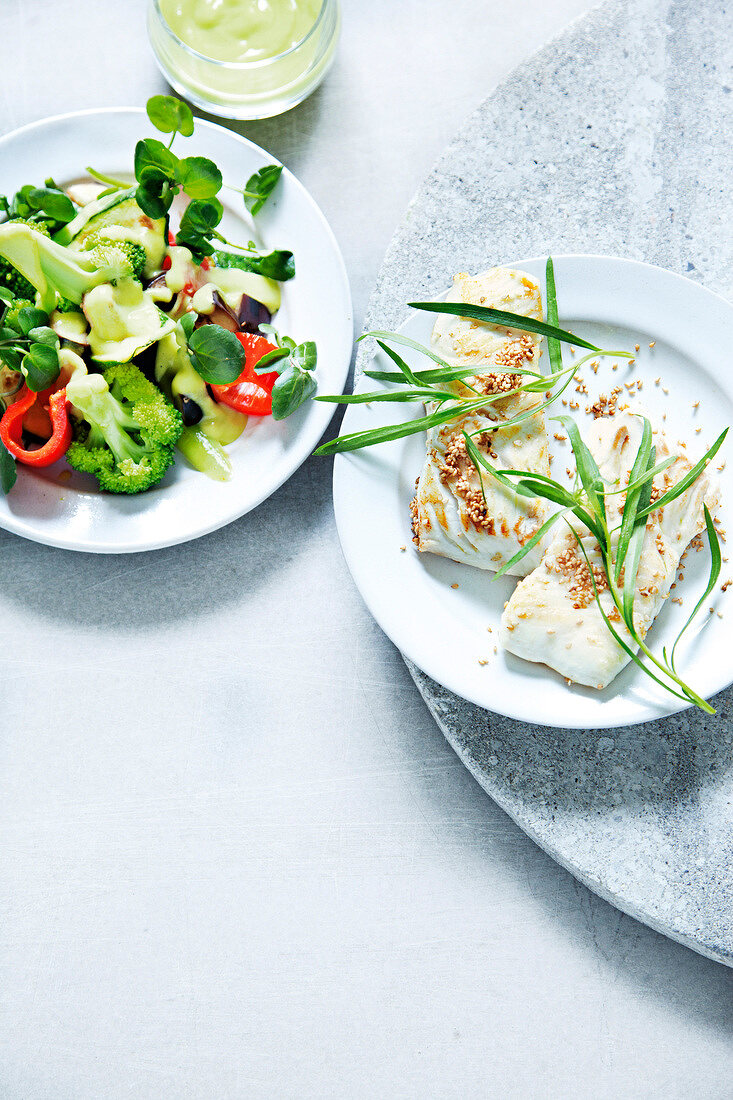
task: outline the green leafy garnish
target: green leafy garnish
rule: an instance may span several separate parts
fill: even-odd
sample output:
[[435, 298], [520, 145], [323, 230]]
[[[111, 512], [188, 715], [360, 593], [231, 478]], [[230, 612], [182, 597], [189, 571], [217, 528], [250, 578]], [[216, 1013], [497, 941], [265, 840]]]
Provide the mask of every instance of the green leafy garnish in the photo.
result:
[[53, 179], [47, 179], [44, 187], [36, 187], [32, 185], [25, 185], [11, 197], [0, 195], [0, 211], [10, 220], [16, 219], [44, 225], [51, 234], [62, 228], [76, 216], [76, 210], [71, 200], [58, 188]]
[[251, 248], [247, 248], [241, 255], [219, 250], [214, 253], [214, 259], [217, 267], [226, 268], [236, 268], [247, 271], [278, 281], [287, 281], [293, 278], [295, 274], [295, 265], [292, 251], [283, 250], [274, 250], [269, 253], [261, 253]]
[[242, 193], [244, 198], [245, 205], [253, 216], [258, 214], [273, 191], [282, 174], [282, 165], [271, 164], [264, 167], [250, 177]]
[[[631, 471], [620, 526], [610, 528], [605, 498], [617, 496], [616, 490], [609, 493], [593, 457], [582, 439], [574, 420], [556, 416], [568, 433], [576, 462], [579, 485], [573, 492], [549, 478], [519, 470], [497, 470], [479, 450], [470, 434], [464, 433], [467, 452], [483, 483], [482, 470], [520, 495], [539, 497], [561, 505], [564, 512], [550, 518], [542, 527], [547, 531], [562, 515], [573, 533], [590, 575], [594, 597], [605, 624], [617, 642], [638, 667], [672, 695], [699, 708], [710, 715], [716, 711], [677, 675], [675, 653], [680, 639], [712, 591], [720, 572], [721, 554], [717, 535], [708, 507], [704, 506], [705, 527], [711, 554], [711, 572], [706, 590], [675, 640], [669, 658], [665, 647], [661, 660], [651, 652], [633, 620], [637, 577], [646, 530], [647, 516], [683, 494], [697, 479], [720, 447], [727, 433], [727, 428], [691, 471], [669, 490], [651, 502], [653, 478], [658, 472], [650, 422], [644, 418], [641, 442]], [[631, 639], [631, 644], [619, 634], [601, 602], [599, 590], [580, 532], [566, 519], [568, 511], [589, 530], [597, 541], [607, 585], [614, 607]], [[542, 536], [539, 532], [507, 563], [502, 572], [522, 560]]]
[[[438, 404], [437, 410], [427, 412], [425, 416], [399, 424], [342, 435], [322, 445], [313, 453], [322, 456], [355, 450], [406, 437], [480, 410], [521, 392], [548, 392], [550, 396], [540, 403], [510, 419], [497, 421], [484, 430], [506, 430], [541, 412], [556, 400], [570, 384], [578, 369], [589, 359], [606, 356], [632, 358], [630, 353], [595, 349], [577, 362], [550, 375], [543, 375], [535, 371], [512, 368], [511, 373], [527, 379], [513, 389], [496, 394], [482, 395], [464, 381], [480, 372], [476, 364], [470, 367], [453, 367], [431, 350], [400, 334], [380, 330], [364, 334], [360, 339], [371, 336], [399, 368], [397, 372], [365, 371], [365, 375], [376, 380], [393, 382], [406, 388], [348, 395], [322, 395], [315, 400], [340, 404], [381, 402]], [[386, 345], [386, 340], [418, 351], [437, 364], [436, 369], [414, 372], [398, 354]], [[539, 322], [514, 313], [503, 315], [512, 318], [512, 327], [522, 331], [534, 331]], [[467, 396], [453, 388], [445, 388], [457, 381], [462, 382], [464, 389], [477, 396]]]
[[188, 338], [188, 346], [192, 364], [199, 375], [209, 384], [230, 384], [238, 378], [244, 368], [245, 352], [242, 345], [234, 334], [215, 324], [205, 324], [194, 330]]
[[[548, 324], [557, 328], [559, 323], [553, 260], [549, 255], [546, 264], [546, 307]], [[547, 336], [548, 351], [552, 372], [557, 374], [563, 368], [561, 344], [554, 336]]]
[[0, 364], [22, 375], [29, 389], [35, 392], [39, 392], [49, 387], [58, 377], [59, 369], [58, 351], [60, 344], [59, 338], [48, 325], [49, 315], [38, 307], [16, 302], [4, 287], [1, 297], [3, 304], [0, 313]]
[[[195, 262], [199, 263], [214, 253], [214, 242], [219, 242], [245, 254], [237, 267], [282, 282], [295, 276], [292, 253], [280, 249], [263, 254], [251, 240], [244, 246], [230, 241], [218, 230], [224, 211], [218, 196], [224, 185], [221, 170], [211, 159], [200, 156], [178, 157], [171, 148], [177, 135], [189, 138], [194, 132], [195, 121], [190, 106], [173, 96], [158, 95], [149, 98], [146, 109], [150, 121], [160, 132], [172, 135], [167, 145], [156, 138], [142, 138], [135, 147], [134, 165], [136, 202], [145, 214], [154, 219], [166, 218], [177, 195], [186, 195], [190, 201], [183, 215], [176, 239], [178, 244], [189, 249]], [[282, 166], [272, 164], [264, 167], [250, 177], [245, 189], [229, 188], [243, 196], [247, 208], [254, 216], [258, 213], [274, 189], [282, 172]], [[129, 186], [123, 181], [88, 168], [89, 174], [112, 189], [122, 190]], [[0, 196], [0, 211], [4, 201]]]
[[213, 197], [207, 200], [192, 200], [184, 212], [176, 237], [178, 244], [185, 246], [191, 251], [195, 259], [199, 260], [204, 256], [212, 255], [214, 251], [211, 239], [223, 215], [223, 207], [217, 198]]
[[7, 495], [16, 483], [17, 477], [17, 471], [15, 458], [9, 452], [1, 440], [0, 442], [0, 488], [3, 494]]
[[187, 104], [176, 97], [164, 95], [156, 95], [149, 99], [146, 106], [147, 115], [154, 127], [164, 133], [170, 133], [174, 135], [179, 132], [185, 137], [191, 136], [194, 131], [194, 119], [191, 109]]
[[273, 419], [280, 420], [287, 418], [316, 393], [317, 383], [314, 374], [317, 364], [317, 350], [315, 342], [309, 341], [296, 345], [292, 339], [286, 336], [281, 336], [271, 324], [261, 324], [260, 329], [276, 347], [274, 351], [267, 354], [256, 363], [255, 370], [257, 374], [269, 373], [274, 370], [279, 373], [272, 390], [272, 411]]
[[[521, 331], [532, 332], [599, 353], [601, 349], [589, 342], [555, 325], [509, 312], [478, 305], [456, 302], [438, 301], [434, 302], [410, 302], [411, 308], [431, 312], [458, 316]], [[625, 352], [609, 351], [604, 353], [608, 355], [622, 355], [629, 357]]]

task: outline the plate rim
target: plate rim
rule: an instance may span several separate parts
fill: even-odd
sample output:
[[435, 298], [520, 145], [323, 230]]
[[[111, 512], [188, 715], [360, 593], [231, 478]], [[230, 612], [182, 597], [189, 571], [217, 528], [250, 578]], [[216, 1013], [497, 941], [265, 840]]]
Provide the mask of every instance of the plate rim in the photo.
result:
[[[348, 453], [335, 456], [333, 475], [333, 496], [336, 525], [344, 558], [356, 586], [370, 613], [382, 630], [405, 658], [443, 688], [488, 713], [492, 713], [539, 728], [603, 730], [656, 722], [689, 709], [693, 704], [670, 699], [671, 705], [658, 705], [653, 716], [647, 713], [616, 718], [609, 722], [591, 725], [586, 721], [566, 714], [563, 722], [552, 723], [542, 722], [511, 706], [487, 707], [485, 701], [455, 684], [455, 678], [442, 672], [439, 658], [424, 660], [422, 650], [418, 656], [410, 645], [409, 631], [406, 645], [402, 631], [386, 628], [381, 607], [376, 607], [368, 586], [360, 583], [359, 555], [350, 544], [346, 532], [347, 493], [345, 484], [348, 468]], [[550, 253], [556, 266], [561, 261], [601, 263], [646, 270], [686, 288], [708, 301], [712, 299], [729, 312], [733, 322], [733, 303], [722, 295], [679, 273], [635, 258], [597, 253]], [[497, 263], [493, 266], [522, 270], [525, 265], [546, 263], [547, 255]], [[369, 353], [363, 348], [357, 352], [355, 391], [362, 384], [364, 364]], [[733, 683], [733, 671], [729, 680], [713, 689], [709, 694], [710, 699]], [[359, 410], [360, 405], [348, 406], [340, 430], [344, 432], [351, 409]], [[413, 311], [394, 330], [400, 332], [413, 316]], [[446, 291], [430, 300], [441, 300]]]
[[[293, 458], [286, 471], [263, 492], [253, 494], [244, 508], [223, 520], [217, 518], [212, 523], [197, 527], [195, 533], [149, 539], [142, 545], [121, 540], [103, 546], [77, 538], [56, 535], [40, 530], [28, 529], [28, 521], [20, 521], [10, 512], [0, 515], [0, 529], [33, 542], [75, 552], [116, 555], [148, 552], [194, 541], [239, 520], [259, 506], [282, 487], [308, 459], [332, 421], [337, 407], [319, 402], [316, 408], [324, 410], [309, 432], [300, 434]], [[277, 158], [248, 138], [235, 132], [225, 125], [195, 116], [196, 127], [226, 135], [237, 144], [244, 146], [268, 163], [274, 163], [282, 167], [283, 173], [311, 206], [321, 231], [331, 245], [347, 307], [342, 323], [349, 336], [348, 354], [344, 358], [340, 388], [342, 393], [348, 379], [354, 346], [353, 297], [344, 258], [334, 232], [319, 205], [299, 178]], [[59, 113], [29, 122], [0, 136], [0, 153], [11, 142], [30, 135], [34, 130], [86, 118], [104, 116], [141, 116], [148, 122], [146, 108], [138, 106], [107, 106]]]

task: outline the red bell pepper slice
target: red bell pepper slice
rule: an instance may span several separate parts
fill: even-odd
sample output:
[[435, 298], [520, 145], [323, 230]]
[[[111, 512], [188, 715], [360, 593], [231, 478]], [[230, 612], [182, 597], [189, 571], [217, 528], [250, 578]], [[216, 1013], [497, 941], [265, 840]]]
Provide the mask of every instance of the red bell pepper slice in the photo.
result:
[[244, 414], [265, 416], [272, 414], [272, 389], [278, 377], [278, 371], [258, 375], [254, 369], [256, 363], [268, 353], [277, 349], [263, 337], [249, 333], [236, 333], [237, 338], [244, 348], [246, 355], [244, 368], [239, 377], [232, 383], [210, 385], [216, 400]]
[[[42, 394], [35, 393], [24, 386], [20, 398], [9, 407], [0, 420], [0, 438], [8, 451], [19, 461], [25, 465], [39, 468], [49, 466], [62, 457], [68, 449], [72, 440], [72, 428], [68, 414], [65, 388], [49, 394], [47, 390]], [[27, 412], [37, 400], [47, 396], [49, 413], [52, 427], [52, 434], [48, 441], [39, 449], [28, 451], [22, 445], [23, 421]]]

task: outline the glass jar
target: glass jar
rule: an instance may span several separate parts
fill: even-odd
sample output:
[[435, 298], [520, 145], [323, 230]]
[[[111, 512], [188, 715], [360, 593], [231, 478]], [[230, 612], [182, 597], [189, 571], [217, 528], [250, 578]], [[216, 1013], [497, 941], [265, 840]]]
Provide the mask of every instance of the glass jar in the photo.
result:
[[201, 108], [213, 114], [229, 118], [244, 120], [272, 117], [293, 107], [307, 97], [322, 81], [333, 61], [340, 30], [340, 0], [323, 0], [315, 22], [302, 39], [281, 53], [246, 61], [220, 61], [207, 56], [186, 43], [174, 32], [163, 14], [160, 0], [151, 0], [148, 15], [148, 35], [159, 67], [163, 75], [175, 90]]

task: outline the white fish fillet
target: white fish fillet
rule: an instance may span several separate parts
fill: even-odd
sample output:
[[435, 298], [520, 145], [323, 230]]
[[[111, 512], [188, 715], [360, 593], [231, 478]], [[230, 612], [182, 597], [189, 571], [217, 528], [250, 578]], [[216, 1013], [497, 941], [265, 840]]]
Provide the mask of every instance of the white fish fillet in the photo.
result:
[[[541, 564], [518, 584], [501, 617], [500, 642], [510, 652], [529, 661], [546, 664], [571, 681], [600, 689], [606, 687], [630, 660], [606, 626], [594, 598], [588, 572], [572, 532], [564, 525], [553, 539]], [[634, 622], [641, 637], [645, 637], [667, 597], [683, 552], [695, 536], [705, 529], [703, 503], [715, 514], [719, 494], [705, 471], [688, 491], [649, 516], [637, 579]], [[626, 483], [641, 440], [642, 424], [640, 417], [619, 413], [615, 417], [596, 420], [586, 442], [606, 480], [621, 479], [620, 486]], [[681, 446], [671, 445], [661, 431], [654, 430], [657, 462], [674, 455], [677, 461], [656, 477], [654, 485], [661, 493], [680, 481], [693, 466]], [[599, 588], [606, 582], [598, 544], [588, 529], [571, 517], [594, 569]], [[601, 604], [620, 636], [631, 641], [607, 590], [600, 592]], [[619, 521], [625, 495], [607, 498], [618, 502]]]
[[[412, 505], [414, 539], [419, 551], [435, 553], [482, 569], [497, 570], [518, 552], [551, 514], [551, 507], [543, 500], [518, 497], [484, 472], [482, 494], [480, 477], [466, 454], [462, 433], [494, 428], [498, 420], [508, 420], [541, 404], [542, 395], [519, 393], [499, 400], [480, 412], [427, 431], [427, 454]], [[540, 339], [535, 335], [440, 314], [434, 328], [430, 346], [451, 365], [475, 364], [476, 375], [467, 381], [491, 394], [517, 386], [517, 375], [512, 380], [512, 368], [537, 369]], [[447, 300], [486, 305], [542, 320], [542, 305], [539, 285], [525, 273], [497, 267], [474, 277], [458, 274]], [[544, 415], [541, 411], [515, 426], [474, 439], [479, 448], [498, 469], [524, 469], [549, 475], [549, 451]], [[546, 539], [509, 571], [523, 577], [540, 562]], [[454, 388], [465, 396], [476, 396], [457, 383]]]

